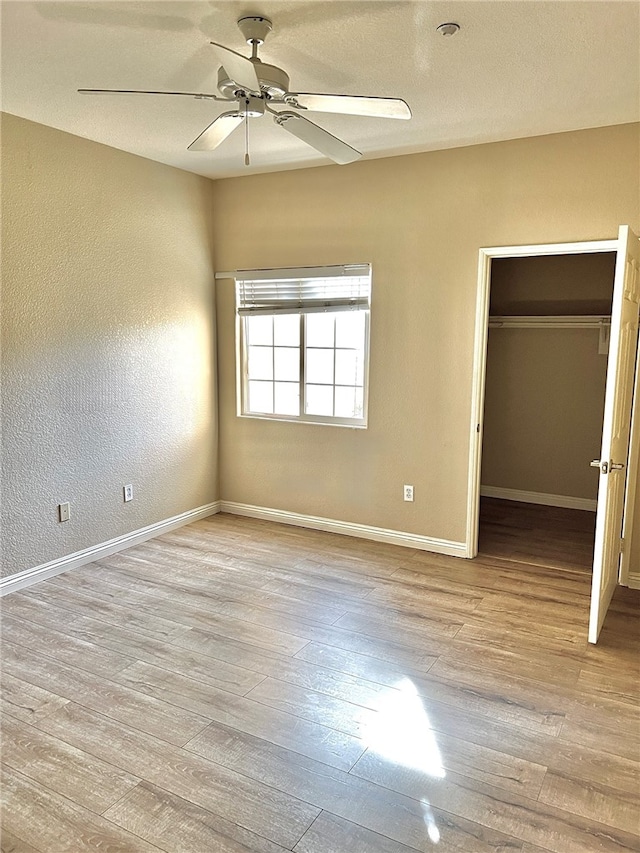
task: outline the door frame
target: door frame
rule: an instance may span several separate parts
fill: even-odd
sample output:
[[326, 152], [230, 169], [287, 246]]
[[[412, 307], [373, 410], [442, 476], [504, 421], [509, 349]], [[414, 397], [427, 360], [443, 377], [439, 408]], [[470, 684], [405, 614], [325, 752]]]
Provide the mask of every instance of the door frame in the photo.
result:
[[617, 252], [619, 243], [616, 238], [607, 240], [480, 248], [479, 252], [474, 343], [472, 391], [467, 498], [467, 512], [465, 557], [472, 558], [478, 555], [480, 494], [486, 375], [491, 273], [493, 258], [507, 258], [530, 257], [572, 254], [591, 254], [607, 252]]

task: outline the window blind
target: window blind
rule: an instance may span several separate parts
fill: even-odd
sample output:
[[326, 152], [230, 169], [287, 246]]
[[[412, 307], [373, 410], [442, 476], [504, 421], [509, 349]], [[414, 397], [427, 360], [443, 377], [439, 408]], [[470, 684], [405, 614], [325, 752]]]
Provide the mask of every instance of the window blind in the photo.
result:
[[246, 270], [234, 272], [236, 283], [238, 315], [249, 315], [285, 313], [308, 313], [328, 311], [361, 310], [370, 308], [371, 268], [369, 264], [290, 269]]

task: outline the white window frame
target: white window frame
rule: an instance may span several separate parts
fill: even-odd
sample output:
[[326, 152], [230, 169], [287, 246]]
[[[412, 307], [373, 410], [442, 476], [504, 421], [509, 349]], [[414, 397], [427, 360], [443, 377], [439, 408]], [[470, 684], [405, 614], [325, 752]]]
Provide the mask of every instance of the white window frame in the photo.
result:
[[[293, 306], [277, 311], [262, 310], [255, 312], [273, 316], [277, 313], [298, 314], [300, 318], [300, 371], [299, 375], [300, 401], [299, 415], [272, 414], [248, 411], [248, 346], [245, 333], [244, 317], [238, 311], [238, 293], [236, 285], [236, 396], [238, 417], [296, 423], [316, 424], [364, 429], [368, 426], [368, 400], [370, 333], [370, 305], [356, 304], [350, 309], [365, 314], [363, 381], [363, 418], [351, 418], [305, 414], [306, 376], [305, 342], [306, 332], [305, 315], [318, 312], [335, 313], [339, 310], [350, 310], [345, 306], [338, 308], [329, 304], [325, 306], [314, 304], [305, 309], [305, 305]], [[241, 271], [224, 275], [235, 279], [236, 283], [264, 275], [269, 278], [297, 276], [304, 280], [307, 276], [332, 278], [336, 276], [354, 274], [353, 270], [366, 268], [371, 282], [371, 266], [367, 265], [357, 265], [294, 269]]]

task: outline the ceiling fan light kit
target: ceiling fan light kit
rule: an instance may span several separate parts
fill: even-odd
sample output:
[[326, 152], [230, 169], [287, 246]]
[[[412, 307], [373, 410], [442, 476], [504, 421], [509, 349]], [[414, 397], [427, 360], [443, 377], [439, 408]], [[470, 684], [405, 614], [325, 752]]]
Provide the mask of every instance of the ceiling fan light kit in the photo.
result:
[[[238, 127], [250, 118], [259, 118], [267, 111], [273, 115], [275, 124], [292, 134], [338, 164], [350, 163], [362, 156], [360, 152], [313, 122], [293, 110], [322, 112], [379, 118], [411, 119], [411, 110], [404, 100], [396, 98], [310, 93], [294, 93], [289, 90], [290, 76], [281, 68], [261, 61], [258, 56], [258, 49], [272, 30], [272, 21], [262, 16], [244, 16], [236, 22], [253, 54], [249, 58], [217, 42], [209, 42], [220, 62], [217, 87], [220, 94], [207, 93], [96, 89], [77, 89], [82, 94], [140, 94], [184, 96], [236, 104], [236, 109], [220, 114], [187, 148], [192, 151], [213, 151]], [[455, 24], [445, 24], [440, 27], [459, 27]], [[273, 106], [285, 106], [286, 110], [273, 109]]]

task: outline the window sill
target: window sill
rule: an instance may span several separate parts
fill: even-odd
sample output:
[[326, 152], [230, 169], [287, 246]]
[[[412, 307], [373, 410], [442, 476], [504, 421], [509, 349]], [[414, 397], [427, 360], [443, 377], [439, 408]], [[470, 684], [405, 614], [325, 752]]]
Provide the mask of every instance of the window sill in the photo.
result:
[[278, 415], [238, 413], [237, 417], [245, 419], [268, 421], [283, 423], [300, 424], [316, 426], [340, 427], [344, 428], [364, 430], [368, 428], [367, 421], [356, 422], [332, 418], [331, 420], [313, 419], [309, 417], [289, 417], [282, 415]]

